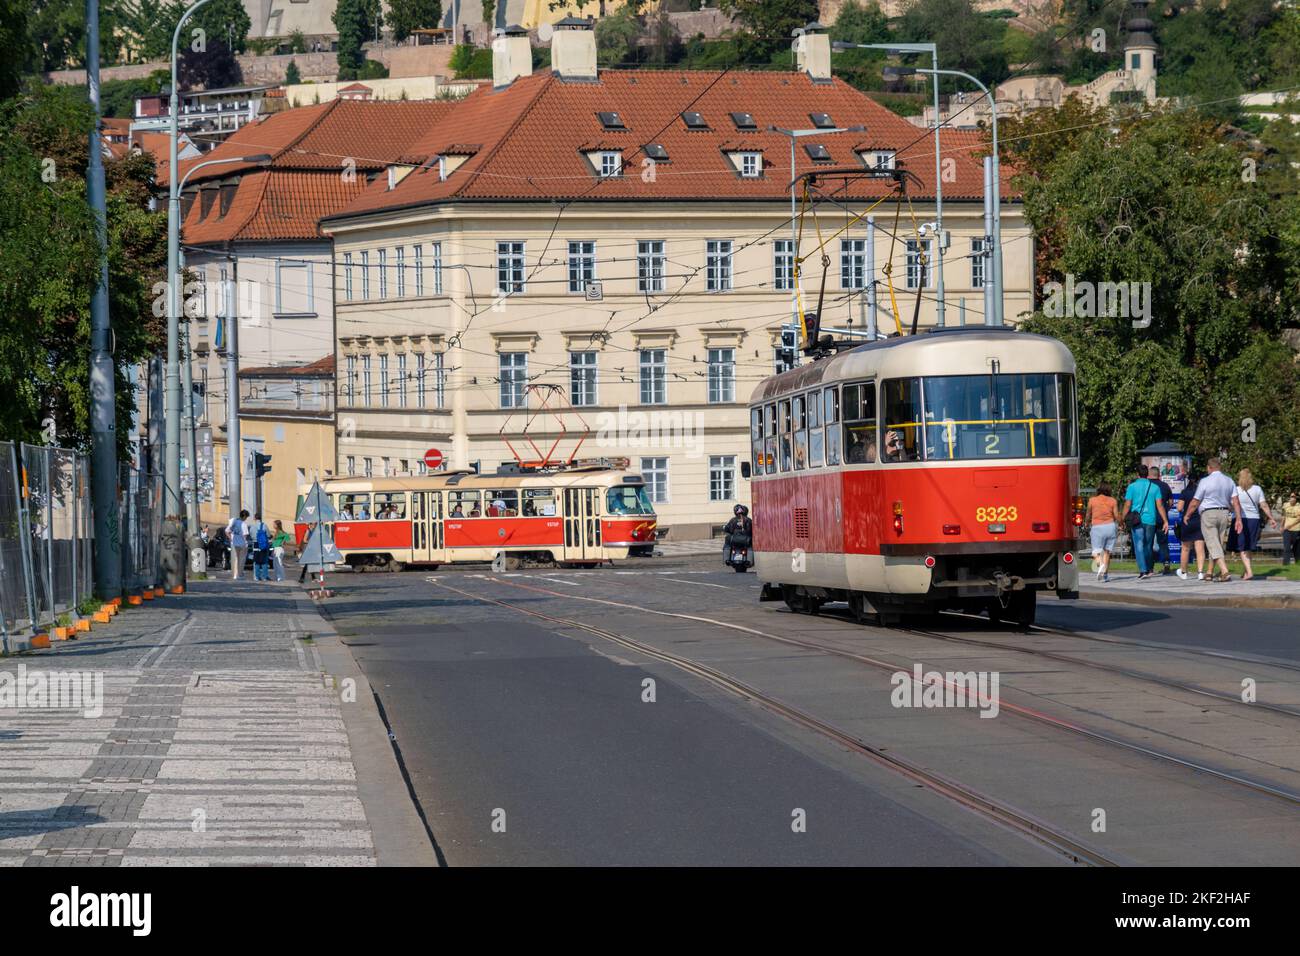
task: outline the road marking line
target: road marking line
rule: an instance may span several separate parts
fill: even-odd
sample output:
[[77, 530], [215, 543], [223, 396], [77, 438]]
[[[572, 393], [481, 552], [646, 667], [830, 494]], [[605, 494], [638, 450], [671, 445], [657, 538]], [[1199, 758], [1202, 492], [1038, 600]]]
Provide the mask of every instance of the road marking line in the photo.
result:
[[665, 580], [677, 583], [685, 583], [700, 586], [704, 586], [724, 589], [728, 589], [726, 586], [704, 582], [691, 581], [674, 578], [665, 578]]

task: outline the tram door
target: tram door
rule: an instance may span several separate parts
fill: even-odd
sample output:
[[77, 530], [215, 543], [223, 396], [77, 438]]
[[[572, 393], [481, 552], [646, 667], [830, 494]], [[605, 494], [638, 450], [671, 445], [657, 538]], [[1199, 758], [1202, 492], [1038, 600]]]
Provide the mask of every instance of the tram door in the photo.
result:
[[568, 560], [598, 559], [602, 557], [599, 511], [599, 490], [588, 488], [565, 488], [565, 543]]
[[412, 560], [416, 562], [439, 562], [444, 560], [443, 549], [443, 530], [441, 508], [441, 493], [437, 491], [412, 492]]

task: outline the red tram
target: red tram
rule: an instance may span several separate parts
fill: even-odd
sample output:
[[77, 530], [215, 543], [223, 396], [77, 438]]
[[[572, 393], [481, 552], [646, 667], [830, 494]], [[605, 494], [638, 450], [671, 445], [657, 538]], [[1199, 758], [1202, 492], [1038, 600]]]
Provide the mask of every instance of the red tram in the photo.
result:
[[[349, 567], [400, 570], [409, 565], [435, 567], [444, 563], [493, 561], [501, 556], [507, 568], [520, 567], [524, 561], [582, 567], [653, 552], [658, 522], [641, 475], [624, 471], [627, 462], [603, 460], [544, 470], [505, 468], [493, 475], [458, 470], [413, 477], [329, 478], [321, 483], [339, 517], [333, 525], [334, 541]], [[300, 523], [294, 527], [300, 546], [309, 527]], [[299, 507], [309, 487], [300, 488]]]
[[763, 600], [783, 600], [794, 609], [814, 613], [827, 601], [847, 601], [857, 619], [896, 623], [906, 614], [956, 608], [985, 611], [994, 619], [1025, 625], [1033, 623], [1038, 591], [1053, 591], [1061, 598], [1078, 598], [1078, 572], [1073, 553], [1084, 508], [1078, 493], [1078, 451], [1074, 360], [1059, 340], [1000, 328], [955, 328], [868, 343], [766, 379], [751, 398], [752, 483], [755, 567], [763, 583]]

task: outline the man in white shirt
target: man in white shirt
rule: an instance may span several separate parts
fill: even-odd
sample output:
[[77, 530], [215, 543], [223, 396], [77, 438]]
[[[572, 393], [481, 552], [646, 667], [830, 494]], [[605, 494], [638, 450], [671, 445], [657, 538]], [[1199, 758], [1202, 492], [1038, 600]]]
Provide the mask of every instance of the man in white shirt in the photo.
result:
[[242, 510], [237, 517], [232, 518], [226, 527], [227, 535], [230, 539], [231, 555], [232, 581], [240, 578], [248, 548], [249, 532], [247, 521], [250, 513], [246, 510]]
[[1194, 497], [1188, 508], [1188, 517], [1199, 510], [1201, 514], [1201, 524], [1206, 550], [1212, 564], [1219, 569], [1219, 577], [1212, 576], [1210, 580], [1224, 581], [1231, 580], [1225, 557], [1224, 546], [1230, 522], [1235, 515], [1235, 529], [1240, 535], [1242, 527], [1241, 507], [1236, 495], [1236, 483], [1221, 472], [1221, 464], [1219, 458], [1210, 458], [1207, 463], [1207, 474], [1198, 484]]

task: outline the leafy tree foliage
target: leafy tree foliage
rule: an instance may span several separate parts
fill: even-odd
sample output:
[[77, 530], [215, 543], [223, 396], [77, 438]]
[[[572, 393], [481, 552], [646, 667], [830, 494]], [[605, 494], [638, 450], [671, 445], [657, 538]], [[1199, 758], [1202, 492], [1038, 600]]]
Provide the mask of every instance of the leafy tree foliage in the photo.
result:
[[399, 42], [404, 41], [417, 29], [433, 28], [438, 26], [442, 11], [440, 0], [390, 0], [388, 22], [393, 32], [394, 39]]
[[[1003, 40], [1007, 27], [1005, 21], [982, 14], [977, 11], [972, 0], [915, 0], [906, 9], [899, 25], [898, 38], [908, 42], [933, 42], [937, 44], [940, 67], [968, 72], [990, 85], [1008, 77], [1008, 64]], [[945, 80], [945, 86], [952, 86]]]
[[599, 59], [602, 64], [610, 66], [626, 64], [632, 59], [642, 28], [635, 14], [625, 7], [617, 12], [601, 19], [595, 24], [595, 37]]
[[769, 56], [777, 50], [789, 47], [794, 30], [818, 19], [818, 0], [719, 0], [719, 8], [742, 24], [748, 32], [737, 38], [742, 60]]
[[288, 85], [295, 85], [301, 83], [301, 75], [295, 61], [291, 60], [288, 64], [285, 71], [285, 83]]
[[[43, 417], [54, 415], [61, 441], [88, 448], [90, 431], [88, 366], [91, 294], [98, 279], [99, 246], [86, 197], [85, 164], [92, 119], [83, 88], [32, 86], [0, 105], [0, 379], [9, 384], [5, 402], [0, 404], [0, 433], [4, 438], [38, 441]], [[154, 161], [147, 154], [106, 161], [109, 295], [116, 347], [119, 451], [124, 455], [135, 398], [123, 371], [157, 348], [161, 339], [161, 321], [153, 316], [153, 284], [165, 274], [166, 242], [165, 217], [147, 208]]]
[[332, 19], [339, 33], [337, 52], [340, 79], [354, 78], [363, 66], [365, 58], [362, 44], [373, 37], [377, 22], [382, 28], [382, 17], [378, 0], [339, 0]]

